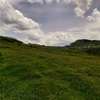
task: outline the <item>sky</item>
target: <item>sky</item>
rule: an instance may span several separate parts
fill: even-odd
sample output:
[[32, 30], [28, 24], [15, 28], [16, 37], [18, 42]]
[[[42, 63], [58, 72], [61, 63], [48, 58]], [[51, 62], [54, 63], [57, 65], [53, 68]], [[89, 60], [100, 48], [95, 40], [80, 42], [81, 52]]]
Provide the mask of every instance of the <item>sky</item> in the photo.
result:
[[16, 38], [19, 40], [23, 41], [25, 43], [30, 43], [43, 45], [50, 46], [63, 46], [68, 45], [78, 39], [83, 39], [100, 40], [100, 0], [0, 0], [0, 35], [3, 36], [8, 36]]

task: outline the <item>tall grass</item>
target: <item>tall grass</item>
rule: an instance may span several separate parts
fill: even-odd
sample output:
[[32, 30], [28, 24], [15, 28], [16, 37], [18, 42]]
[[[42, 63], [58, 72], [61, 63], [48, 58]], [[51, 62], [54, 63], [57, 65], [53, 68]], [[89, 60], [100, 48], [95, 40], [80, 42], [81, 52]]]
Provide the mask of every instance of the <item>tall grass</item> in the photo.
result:
[[26, 45], [22, 44], [20, 45], [16, 44], [4, 43], [0, 43], [0, 100], [100, 100], [100, 57], [98, 56], [94, 56], [86, 54], [77, 53], [70, 50], [65, 47], [50, 47], [31, 45]]

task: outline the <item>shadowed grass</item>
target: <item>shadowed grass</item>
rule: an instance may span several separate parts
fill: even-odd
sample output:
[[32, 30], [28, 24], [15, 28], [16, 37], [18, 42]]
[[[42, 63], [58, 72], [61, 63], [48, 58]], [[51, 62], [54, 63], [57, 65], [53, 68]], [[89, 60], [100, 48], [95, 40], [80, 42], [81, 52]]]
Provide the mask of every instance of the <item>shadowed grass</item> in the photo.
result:
[[[87, 54], [77, 53], [72, 50], [67, 49], [69, 48], [59, 47], [49, 47], [33, 45], [29, 45], [21, 44], [22, 45], [16, 44], [4, 43], [0, 43], [0, 100], [100, 100], [100, 57], [98, 56], [92, 56]], [[3, 48], [6, 47], [8, 48]]]

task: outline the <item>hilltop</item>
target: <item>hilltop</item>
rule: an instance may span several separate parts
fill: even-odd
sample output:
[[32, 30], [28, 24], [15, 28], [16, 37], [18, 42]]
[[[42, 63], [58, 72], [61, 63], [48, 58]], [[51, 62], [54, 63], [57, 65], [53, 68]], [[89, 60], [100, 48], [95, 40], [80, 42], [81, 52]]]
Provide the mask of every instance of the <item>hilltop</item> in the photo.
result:
[[100, 40], [93, 40], [83, 39], [79, 39], [81, 40], [77, 40], [69, 45], [74, 46], [98, 46], [99, 45], [100, 47]]
[[0, 36], [0, 43], [14, 43], [21, 44], [24, 43], [14, 38], [10, 37], [8, 37]]
[[94, 55], [100, 55], [100, 40], [94, 40], [80, 39], [82, 40], [78, 40], [70, 44], [70, 47], [75, 50], [77, 50], [77, 52], [86, 53]]
[[[71, 46], [67, 47], [53, 47], [43, 46], [32, 44], [25, 44], [15, 39], [4, 37], [0, 37], [0, 100], [100, 100], [100, 56], [87, 54], [89, 53], [79, 51], [78, 47]], [[13, 39], [14, 43], [11, 42]]]

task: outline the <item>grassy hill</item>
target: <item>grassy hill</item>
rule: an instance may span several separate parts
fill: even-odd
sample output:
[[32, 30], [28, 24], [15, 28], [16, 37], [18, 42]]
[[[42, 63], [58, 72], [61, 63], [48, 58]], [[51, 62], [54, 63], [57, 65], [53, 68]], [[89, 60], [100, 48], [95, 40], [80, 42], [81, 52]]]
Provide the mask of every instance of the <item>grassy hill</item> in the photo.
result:
[[[0, 37], [0, 100], [100, 100], [100, 56], [91, 55], [86, 53], [81, 52], [77, 52], [75, 49], [67, 47], [48, 47], [36, 45], [29, 44], [29, 45], [24, 44], [19, 41], [16, 40], [16, 42], [13, 43], [8, 41], [2, 40], [2, 42]], [[9, 37], [10, 41], [12, 41], [11, 37], [10, 39]]]
[[85, 39], [81, 39], [79, 40], [74, 41], [76, 42], [71, 43], [71, 46], [100, 46], [100, 40], [91, 40]]
[[24, 43], [14, 38], [10, 37], [6, 37], [0, 36], [0, 43], [11, 43], [15, 44], [13, 43], [18, 44], [22, 44]]
[[100, 41], [98, 40], [93, 40], [81, 39], [83, 40], [78, 40], [70, 44], [70, 48], [71, 46], [72, 50], [76, 50], [78, 52], [87, 53], [92, 55], [96, 55], [100, 56]]

